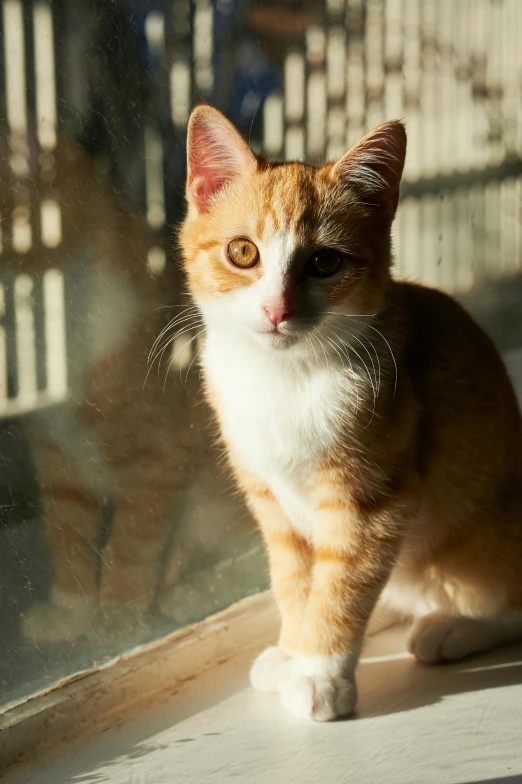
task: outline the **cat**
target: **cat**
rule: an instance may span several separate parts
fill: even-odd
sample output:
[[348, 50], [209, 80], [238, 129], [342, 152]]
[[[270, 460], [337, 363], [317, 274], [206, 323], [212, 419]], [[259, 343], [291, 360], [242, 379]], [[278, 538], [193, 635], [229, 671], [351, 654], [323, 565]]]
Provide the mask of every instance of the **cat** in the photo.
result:
[[356, 706], [355, 668], [370, 618], [374, 632], [400, 618], [412, 620], [409, 649], [420, 663], [454, 660], [522, 637], [522, 426], [514, 392], [494, 343], [457, 303], [440, 291], [392, 278], [391, 226], [397, 209], [406, 149], [406, 131], [401, 121], [389, 121], [370, 132], [340, 159], [317, 168], [300, 162], [272, 163], [253, 153], [232, 124], [212, 106], [195, 107], [188, 128], [186, 216], [178, 235], [189, 289], [207, 327], [201, 362], [207, 398], [214, 409], [232, 470], [264, 537], [268, 554], [272, 589], [282, 618], [279, 644], [264, 651], [252, 665], [252, 686], [279, 694], [284, 706], [299, 717], [322, 721], [351, 714]]

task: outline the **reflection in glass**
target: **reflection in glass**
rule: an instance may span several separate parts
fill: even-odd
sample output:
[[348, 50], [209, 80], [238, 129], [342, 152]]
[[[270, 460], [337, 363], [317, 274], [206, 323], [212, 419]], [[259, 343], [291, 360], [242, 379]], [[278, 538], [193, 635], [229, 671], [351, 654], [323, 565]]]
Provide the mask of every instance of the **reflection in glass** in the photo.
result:
[[3, 0], [0, 21], [0, 441], [0, 704], [9, 705], [80, 671], [197, 620], [267, 584], [261, 543], [229, 479], [215, 438], [216, 431], [202, 397], [197, 359], [204, 337], [203, 325], [184, 294], [172, 233], [183, 212], [184, 138], [191, 105], [205, 99], [225, 111], [257, 150], [275, 158], [299, 158], [318, 163], [338, 155], [375, 125], [397, 115], [407, 119], [409, 149], [402, 203], [395, 226], [396, 271], [464, 297], [503, 347], [516, 347], [521, 341], [520, 297], [522, 190], [522, 119], [519, 58], [522, 6], [519, 0], [474, 0], [471, 20], [466, 0], [409, 0], [407, 15], [400, 0], [329, 0], [306, 3], [108, 0]]

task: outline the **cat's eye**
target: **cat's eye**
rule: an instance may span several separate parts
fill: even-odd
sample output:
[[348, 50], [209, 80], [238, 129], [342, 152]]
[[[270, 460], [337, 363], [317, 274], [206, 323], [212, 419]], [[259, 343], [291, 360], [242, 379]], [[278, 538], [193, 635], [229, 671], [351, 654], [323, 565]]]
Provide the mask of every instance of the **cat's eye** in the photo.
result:
[[229, 243], [228, 248], [228, 256], [231, 262], [238, 267], [247, 269], [256, 266], [259, 261], [259, 251], [256, 245], [250, 240], [246, 238], [236, 238]]
[[304, 273], [307, 276], [322, 278], [330, 277], [338, 271], [343, 261], [343, 255], [340, 251], [330, 248], [324, 248], [315, 252], [306, 263]]

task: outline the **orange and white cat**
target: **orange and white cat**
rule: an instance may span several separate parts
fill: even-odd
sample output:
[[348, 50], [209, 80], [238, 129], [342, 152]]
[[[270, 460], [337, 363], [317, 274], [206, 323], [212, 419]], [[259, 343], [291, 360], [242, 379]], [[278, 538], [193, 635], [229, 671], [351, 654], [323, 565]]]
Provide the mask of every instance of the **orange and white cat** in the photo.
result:
[[495, 346], [459, 305], [441, 292], [391, 278], [390, 228], [396, 211], [406, 148], [405, 127], [399, 122], [388, 122], [367, 135], [338, 161], [318, 168], [300, 163], [273, 164], [254, 154], [231, 124], [216, 110], [202, 105], [192, 112], [188, 134], [187, 215], [179, 236], [190, 290], [208, 329], [202, 361], [208, 397], [215, 410], [233, 470], [266, 539], [273, 591], [283, 619], [279, 644], [261, 654], [250, 673], [254, 687], [280, 693], [283, 704], [296, 715], [325, 721], [352, 712], [356, 701], [354, 670], [371, 615], [380, 626], [399, 616], [413, 619], [409, 648], [419, 661], [431, 663], [459, 658], [522, 637], [522, 425], [514, 393]]

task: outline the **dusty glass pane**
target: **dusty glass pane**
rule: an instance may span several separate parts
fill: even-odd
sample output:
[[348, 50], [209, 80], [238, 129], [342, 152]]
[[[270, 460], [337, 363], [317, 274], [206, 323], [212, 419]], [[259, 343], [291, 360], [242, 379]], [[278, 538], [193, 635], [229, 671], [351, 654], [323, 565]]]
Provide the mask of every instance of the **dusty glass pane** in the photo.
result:
[[116, 0], [1, 0], [0, 29], [0, 705], [8, 706], [65, 678], [201, 618], [267, 585], [261, 541], [228, 477], [215, 440], [216, 430], [202, 396], [197, 357], [204, 336], [184, 291], [171, 229], [183, 214], [184, 137], [190, 107], [201, 98], [219, 107], [233, 120], [255, 148], [274, 158], [305, 158], [313, 163], [336, 156], [374, 126], [391, 117], [405, 117], [410, 139], [402, 203], [395, 226], [397, 273], [440, 287], [462, 298], [506, 351], [521, 346], [522, 130], [519, 41], [522, 34], [522, 4], [516, 0], [338, 0], [270, 3], [233, 0]]

